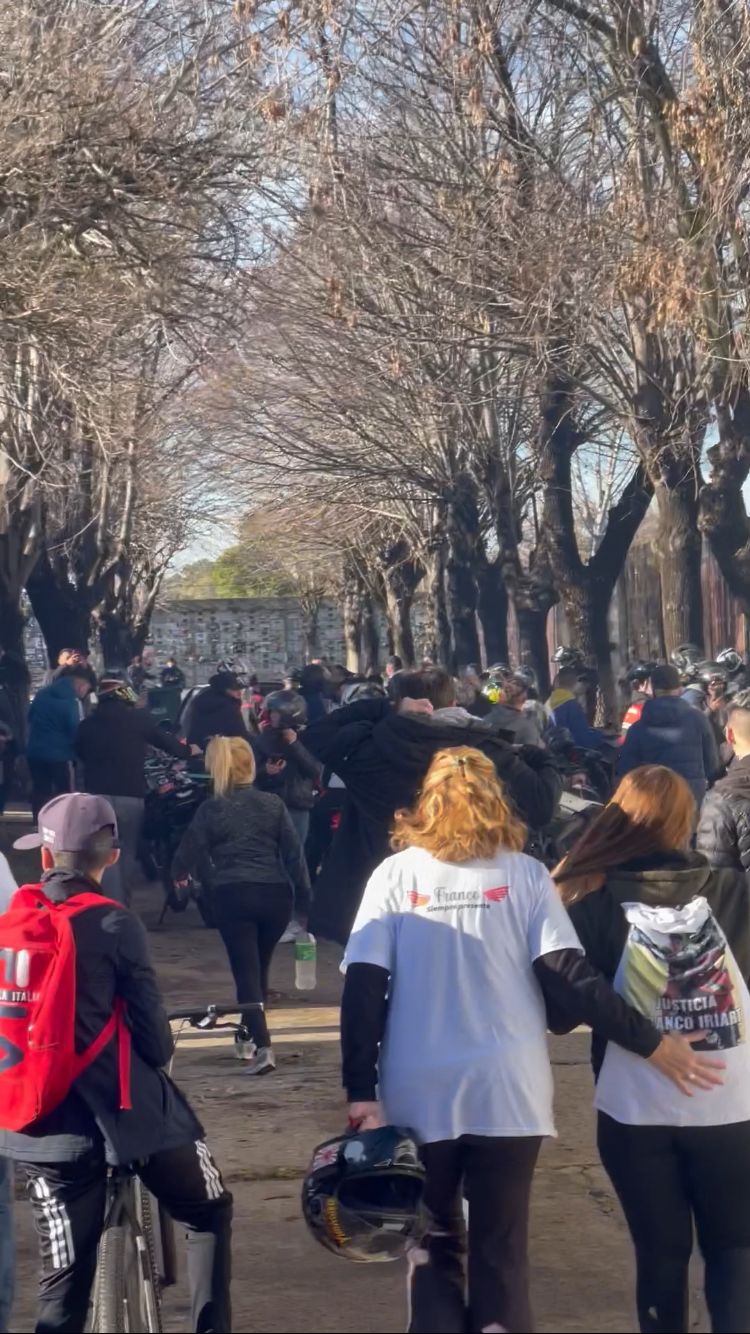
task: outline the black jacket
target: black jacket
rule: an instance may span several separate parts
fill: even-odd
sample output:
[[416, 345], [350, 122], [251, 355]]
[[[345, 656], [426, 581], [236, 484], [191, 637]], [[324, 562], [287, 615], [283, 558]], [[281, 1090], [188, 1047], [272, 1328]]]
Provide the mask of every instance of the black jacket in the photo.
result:
[[[279, 795], [289, 809], [310, 810], [314, 803], [314, 787], [322, 772], [321, 766], [299, 739], [290, 744], [283, 739], [280, 729], [264, 728], [251, 742], [256, 757], [257, 771], [256, 783], [259, 790]], [[278, 774], [269, 773], [266, 766], [268, 760], [284, 759], [285, 768]]]
[[[719, 870], [710, 867], [703, 856], [697, 853], [672, 852], [657, 855], [642, 864], [634, 863], [609, 870], [603, 887], [588, 894], [568, 909], [589, 961], [611, 981], [614, 977], [627, 940], [628, 926], [622, 905], [631, 902], [641, 902], [654, 906], [682, 906], [698, 895], [705, 897], [726, 937], [744, 979], [750, 982], [750, 894], [745, 876], [729, 869]], [[594, 1037], [592, 1044], [592, 1057], [595, 1073], [601, 1069], [606, 1043]]]
[[189, 707], [188, 730], [188, 743], [198, 745], [204, 751], [212, 736], [241, 737], [248, 740], [248, 734], [242, 716], [241, 701], [210, 686], [195, 695]]
[[306, 912], [309, 900], [309, 877], [301, 843], [287, 811], [279, 797], [259, 791], [250, 784], [236, 789], [227, 796], [210, 798], [201, 805], [184, 835], [173, 860], [172, 871], [174, 879], [181, 880], [194, 871], [205, 887], [255, 883], [287, 885], [292, 880], [297, 909]]
[[697, 834], [697, 847], [713, 867], [733, 867], [746, 872], [750, 871], [750, 755], [735, 762], [726, 776], [709, 791], [703, 801]]
[[84, 766], [84, 785], [87, 792], [110, 796], [143, 797], [146, 792], [144, 766], [149, 745], [180, 758], [189, 758], [190, 749], [158, 724], [148, 710], [134, 707], [117, 698], [104, 695], [91, 715], [79, 724], [76, 740], [76, 751]]
[[535, 828], [550, 822], [561, 791], [561, 778], [548, 752], [532, 747], [517, 750], [494, 733], [485, 723], [458, 710], [438, 711], [433, 715], [399, 714], [387, 700], [362, 700], [336, 711], [306, 729], [305, 744], [314, 756], [343, 780], [347, 793], [340, 826], [316, 883], [310, 930], [342, 944], [346, 942], [367, 880], [376, 866], [389, 854], [390, 833], [395, 811], [413, 802], [434, 755], [443, 748], [466, 745], [478, 748], [492, 760], [522, 818]]
[[[108, 902], [70, 919], [76, 946], [76, 998], [75, 1043], [78, 1053], [86, 1049], [111, 1017], [116, 996], [124, 999], [132, 1037], [131, 1080], [132, 1111], [119, 1111], [120, 1095], [116, 1038], [107, 1046], [95, 1062], [76, 1080], [70, 1093], [54, 1112], [25, 1133], [0, 1130], [0, 1155], [31, 1162], [69, 1162], [105, 1150], [109, 1163], [122, 1164], [202, 1138], [202, 1127], [182, 1095], [161, 1068], [170, 1058], [175, 1047], [148, 951], [145, 930], [137, 916]], [[81, 874], [52, 871], [43, 877], [44, 893], [57, 902], [81, 892], [101, 892], [97, 884]]]

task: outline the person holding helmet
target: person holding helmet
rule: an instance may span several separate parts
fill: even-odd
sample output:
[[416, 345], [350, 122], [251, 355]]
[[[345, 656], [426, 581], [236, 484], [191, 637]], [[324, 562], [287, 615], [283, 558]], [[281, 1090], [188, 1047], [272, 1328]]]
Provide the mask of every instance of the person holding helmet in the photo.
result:
[[621, 730], [622, 734], [621, 743], [630, 727], [640, 719], [643, 708], [650, 696], [649, 686], [651, 674], [655, 667], [656, 663], [640, 661], [633, 664], [628, 670], [625, 680], [631, 692], [631, 699], [622, 719]]
[[75, 745], [76, 753], [83, 766], [83, 786], [87, 792], [106, 797], [116, 812], [121, 851], [120, 859], [105, 870], [103, 884], [108, 895], [129, 907], [134, 879], [138, 844], [142, 828], [146, 787], [144, 769], [148, 748], [152, 747], [181, 759], [199, 753], [197, 747], [187, 745], [160, 726], [148, 709], [136, 707], [139, 698], [132, 686], [114, 673], [105, 673], [99, 683], [97, 708], [79, 725]]
[[[669, 1091], [667, 1079], [703, 1081], [706, 1061], [675, 1035], [662, 1037], [653, 1021], [627, 1004], [582, 956], [580, 942], [546, 868], [522, 852], [527, 836], [490, 757], [467, 745], [436, 752], [413, 806], [396, 812], [392, 844], [396, 850], [370, 876], [346, 949], [341, 1020], [343, 1081], [351, 1125], [367, 1133], [381, 1126], [410, 1127], [420, 1142], [425, 1166], [423, 1234], [410, 1257], [410, 1331], [533, 1330], [529, 1293], [528, 1224], [532, 1180], [543, 1138], [554, 1135], [553, 1082], [547, 1043], [548, 1019], [556, 1028], [583, 1022], [641, 1059], [638, 1063]], [[465, 1230], [461, 1196], [468, 1198], [468, 1295], [464, 1274]], [[355, 1180], [348, 1201], [356, 1209]]]
[[527, 678], [519, 673], [509, 673], [504, 682], [502, 699], [494, 705], [486, 718], [487, 724], [491, 727], [510, 734], [514, 744], [540, 747], [544, 745], [541, 728], [536, 714], [525, 709], [529, 698], [529, 684]]
[[307, 724], [307, 707], [304, 697], [294, 690], [271, 692], [264, 701], [260, 721], [260, 733], [252, 741], [258, 769], [257, 784], [259, 790], [273, 793], [283, 799], [302, 845], [306, 841], [314, 798], [314, 788], [321, 775], [321, 766], [299, 740], [299, 734]]

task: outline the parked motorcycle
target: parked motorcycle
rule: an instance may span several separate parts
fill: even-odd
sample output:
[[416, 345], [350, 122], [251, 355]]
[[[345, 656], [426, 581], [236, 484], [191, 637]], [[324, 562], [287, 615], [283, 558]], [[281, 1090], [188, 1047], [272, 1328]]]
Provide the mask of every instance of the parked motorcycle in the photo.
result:
[[[171, 875], [171, 865], [174, 854], [185, 830], [190, 823], [198, 807], [209, 792], [209, 775], [186, 770], [182, 761], [166, 756], [162, 752], [152, 751], [144, 766], [147, 789], [144, 817], [144, 840], [164, 890], [164, 902], [159, 921], [161, 926], [168, 910], [183, 911], [187, 906], [189, 900], [177, 893]], [[194, 898], [206, 925], [211, 925], [205, 901], [199, 894]]]

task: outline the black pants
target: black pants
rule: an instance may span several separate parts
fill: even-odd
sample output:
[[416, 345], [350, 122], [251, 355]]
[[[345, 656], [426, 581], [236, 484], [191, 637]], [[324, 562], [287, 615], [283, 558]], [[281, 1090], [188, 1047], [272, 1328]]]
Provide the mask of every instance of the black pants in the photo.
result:
[[750, 1330], [750, 1121], [712, 1127], [628, 1126], [599, 1113], [598, 1138], [600, 1157], [621, 1203], [635, 1247], [637, 1267], [637, 1304], [640, 1330], [653, 1334], [680, 1334], [688, 1329], [688, 1267], [693, 1245], [693, 1222], [705, 1264], [705, 1295], [714, 1334], [744, 1334]]
[[66, 761], [45, 760], [29, 757], [28, 761], [31, 780], [31, 799], [32, 815], [35, 821], [40, 809], [55, 796], [72, 790], [72, 765]]
[[[235, 983], [237, 1000], [267, 1003], [268, 975], [273, 952], [290, 919], [293, 903], [292, 891], [288, 884], [271, 884], [250, 883], [218, 886], [212, 891], [211, 905], [215, 920], [227, 952]], [[270, 1047], [270, 1037], [264, 1010], [252, 1010], [242, 1017], [257, 1047]]]
[[[41, 1276], [36, 1334], [75, 1334], [84, 1329], [104, 1215], [106, 1196], [106, 1166], [101, 1158], [54, 1164], [18, 1164], [33, 1208], [41, 1255]], [[175, 1220], [187, 1228], [187, 1264], [191, 1293], [191, 1329], [198, 1331], [231, 1331], [231, 1306], [230, 1301], [232, 1200], [204, 1142], [200, 1141], [155, 1154], [138, 1167], [138, 1175]]]
[[[411, 1334], [471, 1334], [498, 1325], [514, 1333], [532, 1331], [528, 1269], [528, 1224], [531, 1183], [541, 1144], [541, 1137], [501, 1138], [464, 1136], [457, 1140], [431, 1143], [423, 1147], [426, 1176], [424, 1203], [430, 1221], [421, 1245], [412, 1252], [410, 1266]], [[462, 1202], [464, 1194], [469, 1204], [468, 1256], [468, 1310], [463, 1258], [466, 1248]]]

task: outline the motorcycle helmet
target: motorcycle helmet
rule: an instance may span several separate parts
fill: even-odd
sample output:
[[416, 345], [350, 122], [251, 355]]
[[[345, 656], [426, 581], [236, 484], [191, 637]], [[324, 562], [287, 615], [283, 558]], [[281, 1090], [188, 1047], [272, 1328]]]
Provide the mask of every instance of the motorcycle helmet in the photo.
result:
[[556, 665], [558, 669], [563, 669], [573, 667], [577, 668], [583, 666], [583, 656], [578, 649], [571, 647], [560, 645], [555, 651], [552, 656], [552, 662]]
[[419, 1231], [425, 1172], [420, 1159], [417, 1138], [411, 1130], [395, 1126], [386, 1126], [375, 1130], [350, 1132], [325, 1142], [316, 1148], [302, 1188], [302, 1209], [308, 1228], [319, 1243], [338, 1256], [358, 1262], [383, 1262], [402, 1258], [409, 1242]]
[[511, 669], [507, 664], [497, 663], [489, 668], [482, 687], [482, 693], [493, 703], [497, 703], [501, 698], [505, 681], [511, 674]]
[[513, 671], [513, 676], [524, 682], [528, 688], [537, 689], [537, 679], [536, 674], [533, 668], [529, 666], [520, 666]]
[[727, 648], [720, 651], [717, 655], [716, 662], [722, 666], [730, 676], [734, 676], [744, 669], [744, 663], [742, 657], [736, 649], [731, 648]]
[[261, 713], [261, 721], [269, 724], [271, 713], [280, 714], [282, 726], [290, 726], [301, 727], [305, 725], [307, 720], [307, 706], [303, 697], [294, 690], [278, 690], [271, 693], [264, 698]]
[[386, 698], [386, 689], [375, 680], [355, 680], [345, 683], [341, 689], [340, 698], [342, 705], [348, 705], [363, 699]]
[[707, 686], [719, 682], [725, 686], [728, 680], [729, 675], [728, 670], [717, 661], [702, 661], [696, 665], [696, 670], [697, 678], [703, 685]]
[[138, 702], [139, 698], [138, 694], [128, 681], [113, 672], [104, 674], [99, 680], [97, 686], [97, 697], [102, 698], [116, 698], [129, 705], [135, 706]]
[[695, 667], [701, 660], [701, 651], [696, 645], [687, 643], [679, 646], [674, 650], [670, 656], [671, 663], [684, 675], [690, 675]]
[[653, 662], [638, 661], [631, 665], [626, 674], [626, 681], [632, 686], [639, 685], [643, 685], [649, 680], [654, 669], [657, 664]]

